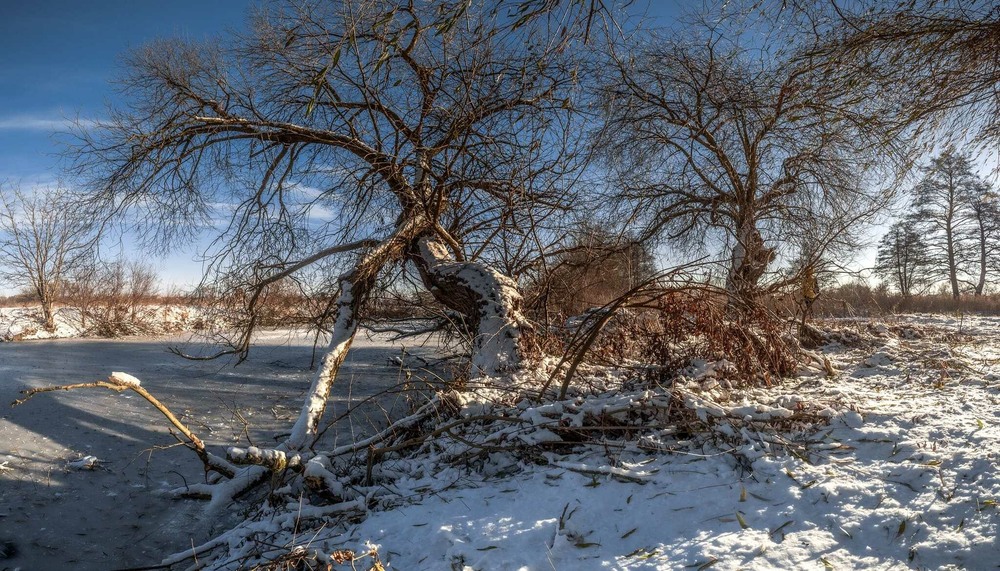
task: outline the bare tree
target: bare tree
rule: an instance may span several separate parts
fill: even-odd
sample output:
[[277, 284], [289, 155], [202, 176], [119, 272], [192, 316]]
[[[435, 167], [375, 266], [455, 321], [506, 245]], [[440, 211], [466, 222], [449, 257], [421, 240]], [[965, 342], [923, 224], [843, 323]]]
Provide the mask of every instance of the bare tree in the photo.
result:
[[535, 314], [544, 316], [547, 324], [553, 315], [560, 318], [578, 314], [588, 309], [601, 307], [636, 287], [656, 273], [654, 260], [649, 245], [612, 232], [605, 225], [586, 220], [576, 224], [568, 234], [569, 242], [566, 247], [558, 250], [545, 260], [549, 263], [541, 265], [526, 287], [527, 308]]
[[820, 35], [820, 43], [804, 55], [812, 62], [823, 65], [828, 80], [858, 89], [876, 89], [878, 98], [889, 104], [889, 117], [898, 131], [915, 131], [926, 140], [946, 139], [955, 144], [976, 143], [993, 153], [1000, 138], [1000, 15], [995, 2], [987, 0], [921, 0], [887, 3], [870, 0], [847, 2], [839, 0], [831, 3], [782, 2], [785, 11], [789, 6], [807, 13]]
[[[459, 314], [474, 340], [471, 362], [474, 375], [504, 376], [520, 367], [519, 336], [525, 324], [516, 282], [483, 262], [484, 245], [501, 230], [542, 211], [561, 208], [567, 198], [562, 182], [576, 142], [570, 120], [575, 85], [573, 33], [551, 35], [542, 18], [511, 25], [496, 3], [431, 6], [420, 3], [361, 0], [341, 3], [313, 2], [277, 5], [255, 17], [253, 31], [227, 47], [161, 42], [133, 53], [123, 85], [131, 107], [114, 111], [99, 129], [82, 135], [78, 172], [92, 175], [93, 206], [104, 213], [144, 212], [149, 239], [160, 244], [212, 218], [212, 201], [223, 201], [230, 210], [230, 223], [212, 251], [216, 271], [258, 291], [321, 260], [340, 260], [339, 295], [332, 311], [333, 334], [330, 346], [286, 447], [299, 450], [315, 437], [330, 388], [351, 344], [379, 274], [388, 267], [411, 261], [436, 299]], [[248, 327], [232, 351], [246, 354], [258, 295], [250, 295]], [[590, 26], [590, 13], [566, 6], [570, 26]]]
[[78, 305], [81, 317], [81, 325], [100, 335], [111, 337], [145, 332], [147, 325], [144, 310], [156, 294], [158, 277], [153, 268], [141, 262], [118, 259], [110, 262], [96, 261], [86, 267], [85, 271], [75, 272], [67, 284], [67, 298]]
[[605, 125], [599, 139], [610, 165], [619, 175], [622, 198], [650, 236], [660, 236], [689, 245], [723, 245], [728, 291], [741, 302], [752, 302], [765, 286], [776, 287], [799, 279], [786, 273], [778, 280], [766, 280], [770, 270], [788, 236], [813, 236], [812, 252], [818, 257], [833, 257], [832, 247], [850, 243], [858, 224], [874, 217], [889, 200], [891, 188], [871, 181], [890, 178], [906, 158], [900, 147], [885, 139], [879, 112], [868, 104], [864, 94], [828, 84], [814, 65], [795, 61], [792, 48], [756, 43], [742, 45], [739, 32], [705, 24], [703, 34], [642, 38], [611, 57], [612, 70], [603, 87]]
[[84, 331], [88, 330], [93, 323], [90, 318], [100, 300], [100, 286], [102, 282], [101, 271], [101, 265], [95, 251], [82, 257], [67, 274], [63, 282], [63, 296], [66, 302], [77, 309], [80, 329]]
[[63, 283], [78, 262], [84, 259], [92, 248], [94, 234], [92, 225], [74, 214], [65, 199], [65, 193], [59, 189], [27, 192], [9, 184], [0, 187], [0, 275], [7, 283], [30, 290], [40, 302], [45, 328], [49, 331], [55, 331], [55, 305], [60, 298]]

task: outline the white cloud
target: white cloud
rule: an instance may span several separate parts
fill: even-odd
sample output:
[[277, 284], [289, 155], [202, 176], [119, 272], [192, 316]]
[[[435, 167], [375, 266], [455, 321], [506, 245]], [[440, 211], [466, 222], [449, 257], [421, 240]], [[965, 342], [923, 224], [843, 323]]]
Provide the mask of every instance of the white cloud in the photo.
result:
[[290, 189], [298, 193], [303, 200], [303, 202], [308, 202], [318, 198], [326, 191], [317, 187], [309, 186], [298, 182], [294, 182], [289, 185]]
[[99, 121], [88, 119], [80, 119], [74, 120], [66, 118], [57, 118], [42, 116], [20, 115], [0, 117], [0, 130], [39, 131], [64, 131], [76, 125], [86, 128], [97, 125]]

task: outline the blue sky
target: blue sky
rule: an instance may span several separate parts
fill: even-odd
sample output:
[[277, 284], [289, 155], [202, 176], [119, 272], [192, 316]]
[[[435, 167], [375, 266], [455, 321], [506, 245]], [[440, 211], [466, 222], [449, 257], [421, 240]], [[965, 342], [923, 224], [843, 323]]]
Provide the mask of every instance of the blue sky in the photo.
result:
[[[3, 16], [0, 20], [0, 179], [37, 180], [55, 176], [60, 148], [52, 133], [64, 129], [65, 122], [76, 118], [101, 119], [107, 102], [115, 103], [115, 92], [111, 82], [119, 71], [121, 57], [130, 49], [161, 37], [182, 37], [196, 40], [209, 38], [243, 28], [249, 8], [256, 3], [249, 0], [172, 0], [156, 2], [145, 0], [44, 0], [34, 1], [0, 0]], [[681, 0], [652, 0], [648, 15], [659, 16], [675, 11]], [[632, 10], [643, 12], [646, 3], [637, 1]]]
[[[60, 176], [62, 145], [67, 121], [74, 119], [100, 120], [108, 103], [116, 104], [116, 92], [111, 82], [120, 71], [121, 57], [130, 49], [157, 38], [180, 37], [197, 40], [210, 38], [243, 27], [252, 2], [245, 0], [170, 0], [162, 2], [118, 0], [44, 0], [36, 1], [0, 0], [0, 174], [0, 180], [27, 186], [50, 183], [60, 179], [69, 186], [73, 182]], [[153, 260], [165, 283], [194, 284], [201, 267], [192, 261], [193, 249], [164, 260]], [[140, 255], [125, 243], [126, 254], [133, 257]]]
[[67, 118], [99, 119], [104, 113], [105, 102], [114, 101], [115, 94], [110, 82], [118, 72], [120, 57], [129, 49], [156, 38], [179, 36], [195, 39], [208, 38], [243, 26], [250, 2], [243, 0], [171, 0], [166, 2], [114, 0], [47, 0], [34, 2], [3, 0], [0, 24], [0, 177], [8, 179], [34, 179], [54, 176], [59, 148], [53, 140], [53, 130], [59, 130]]
[[[60, 174], [67, 128], [71, 120], [98, 121], [105, 115], [107, 105], [121, 104], [112, 81], [121, 71], [121, 59], [129, 50], [161, 37], [181, 37], [192, 40], [208, 39], [244, 29], [250, 8], [259, 3], [252, 0], [171, 0], [155, 2], [146, 0], [0, 0], [0, 175], [0, 181], [27, 187], [56, 184], [73, 185], [73, 181]], [[124, 243], [110, 246], [112, 256], [120, 248], [128, 257], [143, 257], [156, 266], [164, 285], [194, 286], [200, 276], [202, 266], [194, 261], [201, 248], [196, 244], [165, 259], [151, 259], [131, 246], [126, 236]], [[638, 0], [628, 10], [633, 14], [643, 14], [661, 23], [670, 23], [680, 6], [694, 6], [684, 0], [649, 0]]]
[[[119, 104], [112, 81], [121, 71], [120, 61], [127, 51], [157, 38], [178, 37], [194, 40], [207, 39], [243, 29], [254, 0], [40, 0], [0, 0], [0, 177], [0, 182], [20, 183], [21, 187], [51, 184], [58, 180], [70, 187], [74, 182], [60, 175], [63, 134], [71, 119], [101, 120], [107, 104]], [[202, 245], [196, 244], [165, 259], [151, 259], [128, 244], [112, 244], [112, 253], [121, 248], [128, 257], [144, 257], [156, 266], [165, 285], [193, 286], [201, 275], [201, 265], [194, 261]], [[634, 16], [642, 15], [654, 25], [669, 26], [679, 12], [698, 9], [717, 0], [635, 0], [628, 10]], [[997, 184], [994, 156], [988, 164], [980, 164], [982, 174], [992, 173], [991, 182]], [[865, 264], [874, 255], [872, 250], [864, 252]]]

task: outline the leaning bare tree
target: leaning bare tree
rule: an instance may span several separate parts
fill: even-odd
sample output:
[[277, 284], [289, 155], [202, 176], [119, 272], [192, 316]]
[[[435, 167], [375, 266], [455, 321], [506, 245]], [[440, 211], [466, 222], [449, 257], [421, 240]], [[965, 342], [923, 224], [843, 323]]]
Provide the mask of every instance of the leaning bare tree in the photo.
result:
[[[258, 296], [268, 285], [324, 260], [336, 260], [343, 269], [332, 314], [332, 340], [289, 437], [277, 448], [282, 454], [305, 450], [316, 440], [332, 384], [353, 340], [380, 272], [411, 262], [427, 288], [472, 336], [471, 365], [474, 376], [505, 377], [520, 367], [521, 301], [516, 282], [483, 262], [484, 243], [541, 210], [562, 208], [566, 194], [560, 182], [569, 168], [573, 148], [571, 102], [577, 80], [573, 68], [575, 33], [548, 34], [547, 18], [510, 20], [506, 2], [439, 4], [360, 0], [279, 4], [256, 15], [251, 32], [226, 46], [166, 41], [135, 51], [122, 84], [131, 106], [114, 111], [97, 130], [83, 133], [77, 171], [90, 175], [94, 193], [90, 205], [107, 214], [146, 213], [143, 223], [151, 241], [162, 243], [213, 217], [212, 203], [223, 202], [230, 213], [228, 228], [217, 238], [213, 253], [218, 275], [248, 288], [248, 320], [233, 352], [246, 354]], [[589, 28], [594, 15], [569, 2], [560, 23]], [[235, 471], [223, 461], [213, 460], [210, 467], [228, 477]], [[563, 7], [546, 3], [537, 8], [550, 15]]]
[[640, 38], [611, 55], [603, 90], [605, 124], [599, 138], [609, 165], [619, 175], [620, 198], [651, 237], [660, 236], [689, 245], [723, 247], [727, 291], [739, 302], [750, 303], [765, 289], [799, 280], [799, 275], [773, 272], [781, 245], [791, 236], [811, 236], [814, 256], [828, 258], [838, 254], [833, 247], [850, 244], [856, 226], [876, 215], [890, 198], [892, 187], [879, 181], [892, 178], [896, 166], [905, 162], [905, 154], [886, 137], [878, 109], [867, 102], [865, 91], [846, 90], [826, 82], [817, 66], [794, 59], [795, 47], [769, 38], [746, 40], [737, 29], [705, 24], [701, 32]]
[[57, 189], [26, 192], [15, 186], [0, 186], [0, 276], [8, 283], [28, 290], [37, 297], [41, 306], [45, 330], [55, 331], [55, 304], [59, 299], [64, 282], [77, 264], [86, 258], [93, 246], [93, 226], [75, 214], [65, 199], [65, 193]]

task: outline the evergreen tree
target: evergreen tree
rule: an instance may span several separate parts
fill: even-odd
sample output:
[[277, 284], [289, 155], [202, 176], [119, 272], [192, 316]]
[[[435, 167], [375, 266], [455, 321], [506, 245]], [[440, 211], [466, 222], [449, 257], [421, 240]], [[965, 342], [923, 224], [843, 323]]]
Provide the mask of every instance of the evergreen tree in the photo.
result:
[[959, 282], [961, 274], [963, 245], [974, 225], [971, 205], [978, 194], [981, 182], [972, 172], [968, 158], [949, 148], [920, 170], [925, 174], [914, 189], [913, 210], [912, 219], [927, 246], [926, 250], [931, 258], [937, 276], [947, 279], [953, 297], [958, 298], [960, 294]]
[[890, 227], [889, 231], [879, 242], [875, 273], [894, 286], [905, 299], [930, 283], [931, 259], [928, 254], [928, 247], [914, 227], [912, 219], [897, 222]]
[[975, 296], [984, 294], [989, 269], [996, 268], [1000, 251], [1000, 199], [985, 182], [980, 180], [974, 189], [975, 193], [969, 204], [969, 218], [971, 222], [964, 248], [964, 256], [969, 266], [969, 274], [974, 279], [971, 283]]

